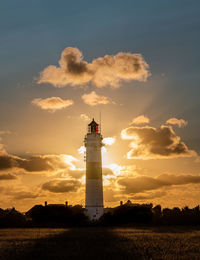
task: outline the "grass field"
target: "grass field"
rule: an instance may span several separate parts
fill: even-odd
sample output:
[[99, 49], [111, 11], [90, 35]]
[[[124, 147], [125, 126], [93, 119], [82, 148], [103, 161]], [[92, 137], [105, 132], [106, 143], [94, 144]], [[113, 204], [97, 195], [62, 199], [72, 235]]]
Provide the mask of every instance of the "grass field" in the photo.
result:
[[4, 229], [0, 230], [0, 260], [22, 260], [57, 259], [55, 260], [64, 259], [144, 259], [183, 259], [187, 260], [194, 259], [200, 259], [200, 230], [181, 227], [177, 228], [176, 227], [170, 228], [145, 228], [141, 229], [131, 228], [91, 228], [69, 229]]

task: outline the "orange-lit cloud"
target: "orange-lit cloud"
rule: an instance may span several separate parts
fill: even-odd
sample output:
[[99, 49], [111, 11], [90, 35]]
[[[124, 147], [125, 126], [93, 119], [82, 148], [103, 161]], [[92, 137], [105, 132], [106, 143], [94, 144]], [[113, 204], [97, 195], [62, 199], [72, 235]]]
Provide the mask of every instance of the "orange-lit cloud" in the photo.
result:
[[14, 201], [19, 200], [30, 199], [34, 199], [41, 196], [41, 195], [38, 188], [34, 187], [34, 190], [32, 190], [29, 188], [23, 185], [19, 182], [18, 182], [14, 184], [16, 185], [3, 186], [6, 187], [1, 191], [3, 191], [1, 195], [5, 195], [8, 196], [7, 199], [9, 198], [13, 200]]
[[74, 179], [81, 179], [85, 174], [85, 169], [77, 169], [73, 170], [68, 170], [67, 173], [68, 176]]
[[56, 180], [52, 180], [43, 184], [42, 187], [43, 190], [47, 190], [51, 192], [58, 193], [73, 192], [77, 191], [80, 188], [81, 184], [78, 180], [60, 180], [54, 179]]
[[16, 159], [17, 165], [17, 167], [22, 168], [27, 171], [30, 172], [51, 171], [62, 168], [64, 169], [66, 166], [65, 161], [64, 163], [63, 158], [58, 155], [39, 155], [37, 156], [33, 156], [27, 159], [21, 159], [23, 158]]
[[140, 125], [143, 124], [148, 124], [150, 121], [151, 120], [147, 117], [143, 115], [140, 115], [140, 116], [133, 118], [130, 124]]
[[33, 99], [31, 103], [39, 107], [44, 110], [49, 110], [47, 111], [55, 112], [57, 110], [63, 109], [70, 106], [74, 104], [74, 101], [70, 99], [65, 99], [67, 100], [62, 99], [59, 97], [52, 97], [48, 98], [44, 98], [46, 99], [38, 98]]
[[15, 180], [17, 177], [14, 175], [10, 173], [3, 173], [5, 174], [0, 174], [0, 181], [5, 180]]
[[167, 120], [166, 123], [167, 124], [176, 125], [180, 128], [185, 126], [189, 123], [183, 119], [171, 118]]
[[61, 55], [61, 59], [59, 61], [59, 66], [57, 67], [53, 65], [48, 66], [40, 73], [40, 77], [38, 81], [39, 84], [44, 83], [49, 83], [56, 87], [63, 87], [69, 85], [82, 85], [91, 82], [98, 87], [111, 86], [115, 88], [120, 86], [121, 81], [129, 81], [134, 80], [141, 81], [145, 81], [150, 74], [148, 69], [149, 65], [146, 63], [141, 54], [137, 54], [120, 52], [115, 55], [107, 55], [95, 59], [90, 63], [83, 60], [82, 52], [78, 48], [69, 47], [64, 49]]
[[67, 168], [72, 169], [75, 167], [73, 163], [73, 161], [77, 161], [75, 160], [77, 159], [72, 156], [68, 155], [37, 155], [27, 158], [23, 158], [16, 156], [15, 156], [8, 154], [0, 154], [0, 170], [7, 170], [11, 169], [16, 168], [22, 169], [28, 172], [45, 172], [54, 171], [60, 169], [65, 169]]
[[82, 98], [85, 104], [87, 104], [91, 106], [94, 106], [100, 104], [106, 104], [111, 103], [111, 102], [110, 98], [106, 97], [107, 96], [102, 96], [95, 93], [97, 92], [93, 91], [91, 93], [82, 95]]
[[20, 191], [16, 192], [12, 195], [14, 195], [14, 199], [18, 200], [29, 199], [34, 199], [38, 197], [39, 195], [40, 194], [30, 191]]
[[172, 127], [163, 125], [157, 129], [153, 127], [148, 126], [142, 127], [130, 127], [122, 130], [121, 135], [123, 139], [127, 139], [132, 140], [130, 146], [132, 149], [128, 152], [127, 157], [129, 159], [148, 159], [161, 158], [184, 157], [192, 156], [196, 155], [195, 151], [189, 150], [185, 143], [181, 141], [180, 137], [176, 135], [172, 128]]
[[167, 192], [163, 191], [149, 191], [142, 194], [139, 194], [131, 197], [130, 199], [141, 201], [148, 200], [157, 199], [155, 198], [160, 198], [167, 195]]
[[[70, 180], [73, 179], [78, 179], [80, 180], [84, 178], [86, 173], [86, 169], [84, 168], [79, 168], [72, 170], [68, 169], [64, 171], [62, 171], [57, 174], [56, 175], [57, 178], [63, 179], [67, 180], [66, 179]], [[109, 175], [113, 176], [114, 172], [113, 174], [112, 168], [111, 170], [109, 167], [103, 167], [102, 170], [102, 174], [105, 175]]]
[[144, 192], [145, 191], [158, 189], [164, 187], [164, 186], [181, 185], [193, 183], [200, 183], [200, 176], [190, 175], [177, 175], [179, 176], [173, 175], [164, 174], [157, 177], [140, 176], [131, 178], [132, 177], [126, 178], [122, 178], [118, 180], [119, 186], [120, 184], [123, 188], [124, 193], [128, 194], [132, 194]]
[[102, 170], [102, 174], [105, 176], [110, 175], [108, 176], [113, 176], [114, 173], [113, 173], [112, 169], [108, 168], [104, 167], [106, 168], [103, 167]]

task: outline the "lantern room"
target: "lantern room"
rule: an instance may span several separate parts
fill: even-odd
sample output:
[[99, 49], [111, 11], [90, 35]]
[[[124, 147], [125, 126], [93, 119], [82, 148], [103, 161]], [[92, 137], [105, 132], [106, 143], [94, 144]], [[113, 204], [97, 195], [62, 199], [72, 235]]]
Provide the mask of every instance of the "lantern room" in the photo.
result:
[[94, 121], [94, 117], [92, 121], [89, 125], [88, 123], [88, 133], [99, 133], [99, 124], [98, 124]]

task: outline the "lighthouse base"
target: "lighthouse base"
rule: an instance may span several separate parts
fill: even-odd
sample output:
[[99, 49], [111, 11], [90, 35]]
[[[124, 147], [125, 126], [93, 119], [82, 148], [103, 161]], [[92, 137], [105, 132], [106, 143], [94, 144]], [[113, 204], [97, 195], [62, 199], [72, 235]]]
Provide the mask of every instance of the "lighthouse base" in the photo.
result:
[[86, 214], [89, 218], [91, 220], [97, 220], [102, 216], [104, 212], [104, 208], [102, 207], [98, 207], [94, 206], [96, 207], [86, 207]]

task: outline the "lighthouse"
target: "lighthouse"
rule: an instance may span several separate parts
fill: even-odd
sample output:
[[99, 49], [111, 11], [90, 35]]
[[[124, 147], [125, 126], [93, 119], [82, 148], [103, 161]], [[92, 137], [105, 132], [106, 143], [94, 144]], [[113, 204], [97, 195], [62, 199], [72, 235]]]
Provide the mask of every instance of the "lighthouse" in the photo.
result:
[[93, 120], [88, 126], [88, 132], [85, 137], [84, 141], [86, 149], [86, 186], [85, 203], [85, 207], [88, 215], [91, 220], [98, 220], [102, 216], [104, 211], [103, 204], [103, 194], [102, 171], [102, 161], [101, 154], [102, 140], [102, 136], [99, 130], [99, 125]]

